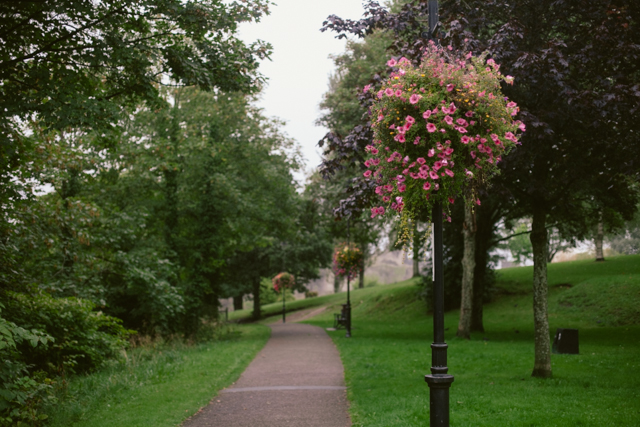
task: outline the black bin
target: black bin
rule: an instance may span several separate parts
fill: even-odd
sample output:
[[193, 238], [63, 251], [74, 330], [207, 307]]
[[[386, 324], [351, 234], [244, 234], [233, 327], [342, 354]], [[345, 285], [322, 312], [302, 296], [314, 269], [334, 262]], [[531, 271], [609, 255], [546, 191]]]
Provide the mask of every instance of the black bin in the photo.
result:
[[579, 348], [578, 329], [561, 328], [557, 328], [552, 348], [552, 352], [556, 354], [579, 354]]

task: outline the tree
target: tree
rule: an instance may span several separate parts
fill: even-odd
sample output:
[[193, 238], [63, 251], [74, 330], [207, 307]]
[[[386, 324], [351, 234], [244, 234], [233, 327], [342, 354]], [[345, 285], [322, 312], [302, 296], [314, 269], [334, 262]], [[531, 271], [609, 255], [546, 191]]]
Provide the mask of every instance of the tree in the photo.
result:
[[269, 46], [260, 42], [247, 46], [234, 36], [239, 22], [257, 20], [268, 11], [266, 2], [257, 0], [241, 4], [229, 4], [216, 0], [182, 2], [174, 0], [119, 1], [93, 2], [85, 0], [2, 3], [0, 7], [0, 26], [3, 42], [0, 64], [2, 127], [2, 172], [6, 170], [10, 156], [17, 154], [14, 146], [7, 145], [14, 141], [21, 121], [36, 115], [47, 128], [63, 129], [69, 127], [110, 129], [118, 118], [120, 103], [133, 104], [144, 101], [156, 104], [159, 100], [158, 86], [164, 84], [164, 75], [180, 85], [197, 86], [205, 90], [213, 89], [255, 91], [257, 60], [269, 54]]
[[[458, 46], [465, 45], [475, 51], [488, 50], [501, 66], [503, 73], [514, 76], [517, 84], [506, 93], [518, 103], [527, 128], [522, 147], [506, 159], [503, 169], [509, 190], [522, 215], [532, 215], [531, 243], [533, 247], [535, 351], [534, 376], [551, 377], [549, 334], [547, 316], [547, 287], [546, 276], [548, 227], [552, 224], [560, 229], [572, 229], [571, 236], [584, 236], [589, 221], [596, 215], [599, 204], [608, 206], [627, 216], [633, 212], [636, 200], [625, 177], [637, 173], [638, 166], [631, 159], [637, 158], [637, 125], [628, 120], [629, 113], [638, 109], [638, 70], [619, 55], [638, 59], [638, 5], [630, 1], [584, 3], [571, 1], [555, 2], [521, 2], [516, 5], [500, 1], [480, 4], [449, 0], [443, 4], [443, 19], [449, 30], [447, 40]], [[613, 139], [623, 135], [626, 142], [612, 144]]]

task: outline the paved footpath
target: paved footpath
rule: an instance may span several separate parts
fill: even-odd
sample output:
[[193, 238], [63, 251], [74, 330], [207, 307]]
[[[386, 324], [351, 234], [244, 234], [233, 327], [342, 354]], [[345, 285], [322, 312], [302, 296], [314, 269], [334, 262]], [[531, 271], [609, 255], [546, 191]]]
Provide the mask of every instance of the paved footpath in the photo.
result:
[[343, 427], [351, 425], [348, 413], [343, 367], [336, 347], [323, 329], [315, 326], [293, 323], [271, 325], [273, 335], [235, 384], [224, 390], [206, 407], [184, 423], [182, 427], [250, 427], [278, 427], [282, 426], [303, 427]]

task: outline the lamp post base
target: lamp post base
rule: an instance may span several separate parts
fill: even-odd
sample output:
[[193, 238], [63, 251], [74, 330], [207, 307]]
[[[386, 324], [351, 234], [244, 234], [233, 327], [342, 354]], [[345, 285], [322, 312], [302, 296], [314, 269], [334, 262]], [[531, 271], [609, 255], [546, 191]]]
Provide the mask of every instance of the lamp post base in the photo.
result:
[[449, 391], [451, 384], [454, 380], [453, 375], [443, 374], [434, 374], [430, 375], [426, 375], [425, 380], [430, 388], [430, 427], [441, 426], [449, 426]]

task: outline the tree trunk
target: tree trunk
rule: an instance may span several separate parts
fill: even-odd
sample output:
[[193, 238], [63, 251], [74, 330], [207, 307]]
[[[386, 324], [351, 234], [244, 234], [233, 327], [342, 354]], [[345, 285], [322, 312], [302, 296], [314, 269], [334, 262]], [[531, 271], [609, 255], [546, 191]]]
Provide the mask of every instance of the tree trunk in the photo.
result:
[[419, 258], [420, 260], [420, 236], [418, 230], [418, 221], [414, 219], [413, 236], [413, 273], [412, 277], [420, 277]]
[[603, 225], [602, 212], [600, 212], [599, 220], [597, 226], [597, 232], [595, 238], [596, 257], [595, 261], [598, 262], [605, 261], [603, 250], [604, 227]]
[[473, 281], [473, 295], [472, 314], [471, 331], [480, 332], [484, 332], [483, 317], [483, 309], [487, 268], [489, 253], [489, 246], [490, 242], [493, 238], [493, 231], [495, 223], [501, 215], [499, 211], [490, 203], [475, 207], [476, 215], [476, 225], [477, 227], [475, 241], [475, 265]]
[[475, 265], [475, 237], [476, 231], [475, 214], [471, 205], [465, 205], [465, 217], [463, 225], [464, 249], [462, 264], [463, 272], [462, 279], [461, 302], [459, 323], [456, 336], [470, 340], [470, 331], [472, 316], [473, 294], [473, 280]]
[[534, 368], [531, 376], [547, 378], [552, 376], [550, 356], [550, 343], [548, 317], [547, 302], [548, 285], [547, 280], [547, 244], [546, 213], [543, 208], [538, 208], [533, 211], [532, 231], [530, 235], [530, 240], [532, 244], [534, 261], [533, 290], [534, 330], [535, 354]]
[[253, 313], [253, 319], [256, 320], [260, 319], [261, 315], [260, 292], [260, 277], [256, 276], [253, 280], [253, 300], [254, 304]]
[[242, 310], [243, 308], [243, 295], [238, 295], [240, 296], [234, 296], [233, 299], [233, 305], [234, 311]]

